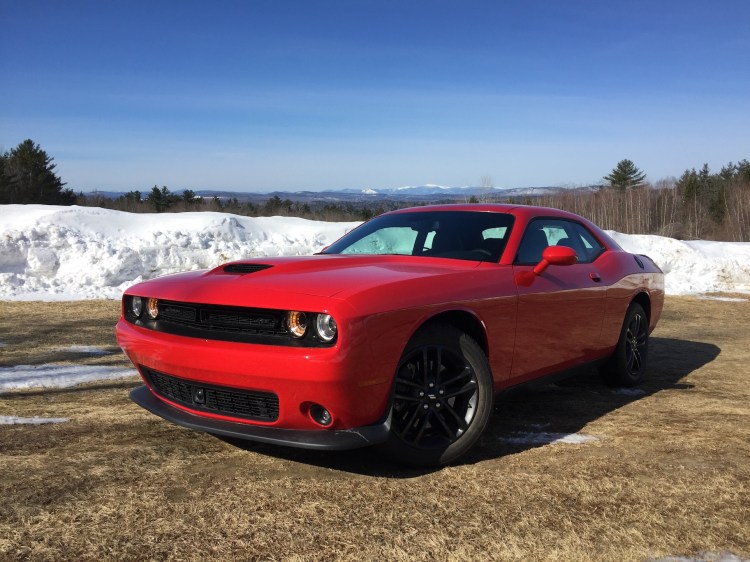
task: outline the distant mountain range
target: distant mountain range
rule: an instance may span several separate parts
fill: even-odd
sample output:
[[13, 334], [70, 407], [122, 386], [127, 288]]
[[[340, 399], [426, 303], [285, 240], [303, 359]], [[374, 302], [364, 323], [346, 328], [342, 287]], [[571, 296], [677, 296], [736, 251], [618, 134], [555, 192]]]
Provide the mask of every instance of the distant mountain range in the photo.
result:
[[371, 196], [401, 197], [424, 196], [447, 196], [451, 198], [476, 195], [516, 196], [552, 194], [562, 188], [555, 187], [541, 187], [511, 188], [505, 189], [493, 187], [478, 187], [474, 186], [452, 187], [429, 184], [417, 186], [407, 186], [394, 188], [378, 189], [367, 188], [359, 190], [353, 189], [344, 189], [339, 192]]
[[[449, 201], [458, 202], [467, 200], [471, 197], [488, 197], [493, 199], [507, 197], [533, 197], [557, 193], [568, 188], [548, 186], [544, 187], [505, 188], [472, 186], [452, 187], [429, 184], [425, 185], [375, 189], [371, 188], [311, 191], [275, 191], [266, 193], [213, 190], [195, 190], [195, 194], [205, 198], [217, 197], [222, 200], [234, 198], [241, 202], [262, 202], [274, 196], [301, 202], [323, 202], [327, 201], [336, 202], [377, 200], [406, 201]], [[93, 192], [104, 197], [115, 199], [125, 194], [124, 192], [106, 191]], [[148, 195], [149, 189], [141, 191], [144, 198]], [[590, 190], [594, 187], [584, 187], [579, 189]], [[181, 189], [175, 191], [181, 194]]]

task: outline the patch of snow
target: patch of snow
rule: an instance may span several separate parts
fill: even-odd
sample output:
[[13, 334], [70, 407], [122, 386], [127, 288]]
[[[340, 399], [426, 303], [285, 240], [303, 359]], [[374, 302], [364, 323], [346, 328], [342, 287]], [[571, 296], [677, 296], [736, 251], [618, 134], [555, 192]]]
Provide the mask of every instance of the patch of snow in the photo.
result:
[[361, 190], [361, 193], [367, 195], [376, 195], [379, 193], [375, 190], [370, 188], [366, 188]]
[[499, 437], [498, 440], [506, 443], [515, 444], [543, 445], [560, 443], [569, 444], [581, 444], [597, 440], [600, 438], [590, 435], [576, 433], [572, 434], [544, 432], [516, 432], [506, 436]]
[[749, 300], [746, 298], [732, 297], [710, 296], [706, 295], [702, 295], [697, 297], [698, 299], [703, 300], [711, 300], [729, 302], [745, 302]]
[[22, 365], [10, 367], [0, 367], [0, 392], [16, 389], [43, 388], [61, 388], [70, 387], [86, 382], [102, 380], [111, 380], [129, 377], [137, 375], [136, 370], [109, 366], [83, 365], [62, 365], [44, 364], [39, 366], [27, 365]]
[[47, 418], [33, 417], [29, 418], [10, 416], [0, 416], [0, 425], [14, 425], [18, 424], [31, 425], [35, 425], [59, 423], [64, 423], [70, 420], [67, 418]]
[[73, 345], [66, 347], [62, 348], [58, 348], [58, 351], [77, 353], [85, 354], [95, 356], [107, 355], [112, 353], [112, 352], [97, 346]]

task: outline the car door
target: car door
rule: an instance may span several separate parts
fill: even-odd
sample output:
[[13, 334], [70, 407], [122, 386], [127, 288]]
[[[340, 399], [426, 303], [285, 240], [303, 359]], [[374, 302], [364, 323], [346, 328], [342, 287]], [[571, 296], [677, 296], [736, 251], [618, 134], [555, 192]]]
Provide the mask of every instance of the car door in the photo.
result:
[[[556, 370], [569, 367], [595, 357], [600, 337], [605, 299], [605, 288], [594, 261], [605, 249], [584, 226], [574, 221], [557, 218], [537, 218], [529, 222], [525, 231], [513, 265], [518, 294], [517, 335], [510, 378], [520, 382]], [[564, 266], [550, 265], [540, 274], [534, 274], [532, 270], [541, 260], [544, 248], [554, 245], [567, 246], [575, 250], [578, 260], [577, 264]]]

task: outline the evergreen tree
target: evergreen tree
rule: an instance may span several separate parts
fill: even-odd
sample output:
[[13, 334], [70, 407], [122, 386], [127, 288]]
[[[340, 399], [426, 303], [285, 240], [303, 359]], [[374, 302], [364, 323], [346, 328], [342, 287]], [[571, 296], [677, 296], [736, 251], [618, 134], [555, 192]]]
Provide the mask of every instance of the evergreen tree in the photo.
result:
[[614, 169], [608, 175], [603, 178], [610, 186], [623, 191], [629, 188], [638, 187], [644, 185], [646, 174], [636, 167], [634, 163], [629, 159], [625, 159], [620, 161]]
[[9, 195], [11, 184], [10, 178], [6, 174], [8, 154], [7, 152], [5, 153], [0, 153], [0, 204], [9, 203]]
[[685, 200], [690, 200], [694, 199], [700, 195], [701, 182], [700, 182], [698, 174], [694, 169], [689, 170], [685, 170], [677, 182], [676, 186], [682, 191]]
[[736, 170], [736, 179], [747, 184], [750, 184], [750, 162], [746, 158], [737, 163]]
[[180, 200], [179, 196], [173, 193], [165, 186], [160, 189], [155, 185], [145, 200], [153, 206], [156, 212], [163, 212], [167, 210]]
[[201, 197], [196, 195], [194, 191], [189, 189], [185, 189], [182, 194], [182, 201], [187, 204], [192, 205], [199, 203], [201, 201]]
[[27, 139], [3, 156], [0, 174], [0, 202], [24, 204], [28, 203], [61, 204], [67, 205], [75, 203], [75, 193], [70, 189], [64, 189], [65, 184], [54, 172], [56, 165], [51, 161], [55, 160], [31, 140]]

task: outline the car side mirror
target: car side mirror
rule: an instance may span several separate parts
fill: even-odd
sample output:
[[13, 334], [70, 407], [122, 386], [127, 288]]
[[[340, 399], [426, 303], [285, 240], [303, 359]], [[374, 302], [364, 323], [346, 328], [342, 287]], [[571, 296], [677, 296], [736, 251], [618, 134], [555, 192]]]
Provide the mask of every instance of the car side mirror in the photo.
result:
[[549, 265], [556, 265], [563, 266], [572, 265], [576, 263], [578, 259], [574, 249], [564, 246], [549, 246], [543, 250], [542, 259], [533, 269], [534, 274], [539, 275], [543, 273]]

